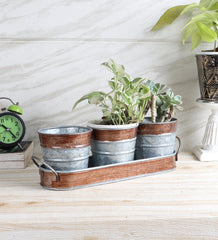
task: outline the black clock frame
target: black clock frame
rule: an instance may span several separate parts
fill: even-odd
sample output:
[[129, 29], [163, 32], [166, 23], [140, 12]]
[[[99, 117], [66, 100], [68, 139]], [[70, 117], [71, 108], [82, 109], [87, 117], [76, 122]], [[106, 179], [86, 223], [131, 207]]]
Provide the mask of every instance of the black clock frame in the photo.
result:
[[13, 147], [17, 145], [23, 140], [26, 130], [25, 124], [23, 120], [23, 119], [16, 114], [12, 112], [2, 112], [4, 113], [0, 113], [0, 117], [7, 115], [8, 115], [12, 116], [16, 118], [20, 121], [23, 128], [23, 130], [22, 134], [18, 140], [13, 143], [4, 143], [0, 141], [0, 148], [6, 149], [9, 148]]

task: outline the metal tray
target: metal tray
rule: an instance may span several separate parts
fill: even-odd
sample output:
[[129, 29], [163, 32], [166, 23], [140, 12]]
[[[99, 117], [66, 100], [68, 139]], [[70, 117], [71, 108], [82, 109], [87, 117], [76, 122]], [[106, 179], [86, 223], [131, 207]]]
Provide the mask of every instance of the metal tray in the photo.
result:
[[[171, 155], [137, 160], [132, 161], [123, 163], [113, 164], [95, 167], [92, 167], [92, 159], [90, 156], [90, 164], [88, 168], [84, 169], [67, 172], [65, 171], [56, 171], [48, 165], [42, 160], [34, 156], [32, 159], [33, 161], [39, 169], [40, 178], [40, 182], [41, 186], [47, 189], [52, 190], [69, 190], [81, 188], [86, 187], [96, 186], [97, 185], [115, 182], [156, 174], [167, 172], [172, 170], [176, 168], [176, 164], [178, 153], [178, 151]], [[40, 166], [38, 163], [38, 161], [42, 163]]]

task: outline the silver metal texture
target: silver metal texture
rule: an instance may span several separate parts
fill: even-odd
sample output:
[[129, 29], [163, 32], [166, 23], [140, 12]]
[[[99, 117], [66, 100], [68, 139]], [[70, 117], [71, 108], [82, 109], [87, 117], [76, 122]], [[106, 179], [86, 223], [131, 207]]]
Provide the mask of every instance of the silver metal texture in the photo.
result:
[[[53, 148], [47, 147], [43, 147], [41, 146], [44, 162], [50, 166], [57, 171], [70, 171], [79, 169], [83, 169], [88, 167], [88, 164], [90, 152], [90, 146], [88, 146], [82, 147], [78, 146], [75, 148], [63, 148], [55, 146]], [[91, 131], [91, 129], [86, 127], [72, 126], [68, 126], [66, 127], [48, 128], [42, 129], [38, 131], [40, 134], [44, 134], [48, 136], [50, 138], [52, 138], [58, 135], [59, 136], [65, 136], [81, 134]]]
[[112, 164], [125, 162], [134, 160], [135, 147], [136, 143], [136, 138], [132, 139], [125, 140], [119, 141], [101, 141], [91, 140], [92, 152], [94, 166], [98, 166]]
[[[35, 156], [32, 156], [32, 160], [36, 166], [37, 166], [40, 170], [41, 166], [43, 166], [52, 171], [56, 176], [56, 181], [59, 182], [60, 180], [59, 174], [48, 164], [41, 159]], [[40, 165], [38, 164], [38, 160], [41, 164], [42, 162], [42, 165]]]
[[67, 149], [59, 149], [43, 148], [42, 146], [43, 157], [44, 161], [56, 170], [64, 171], [65, 170], [71, 171], [72, 170], [87, 168], [88, 166], [88, 162], [90, 150], [90, 146], [86, 146], [88, 147], [77, 148]]
[[175, 144], [176, 133], [167, 133], [169, 134], [151, 135], [139, 135], [137, 136], [135, 156], [136, 159], [148, 158], [162, 156], [169, 155], [173, 153], [174, 152]]
[[[125, 140], [113, 141], [107, 141], [91, 140], [91, 147], [93, 159], [94, 166], [97, 166], [113, 164], [126, 162], [134, 160], [135, 151], [136, 137]], [[137, 123], [128, 124], [120, 125], [104, 125], [102, 124], [98, 121], [92, 121], [88, 123], [88, 127], [91, 127], [92, 129], [101, 130], [125, 130], [135, 128], [137, 128], [139, 124]]]
[[85, 133], [91, 130], [89, 129], [91, 128], [86, 127], [76, 126], [59, 126], [61, 127], [45, 128], [38, 130], [38, 133], [45, 134], [57, 135], [64, 134], [73, 134], [71, 135]]

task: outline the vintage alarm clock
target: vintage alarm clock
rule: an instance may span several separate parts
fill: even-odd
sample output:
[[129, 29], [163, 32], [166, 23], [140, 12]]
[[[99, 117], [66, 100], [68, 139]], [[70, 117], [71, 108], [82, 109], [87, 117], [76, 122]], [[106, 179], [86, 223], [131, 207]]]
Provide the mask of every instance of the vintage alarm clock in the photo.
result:
[[10, 98], [2, 97], [0, 97], [0, 100], [3, 99], [9, 100], [13, 105], [9, 106], [7, 110], [5, 108], [1, 108], [2, 112], [0, 112], [0, 148], [5, 149], [11, 148], [17, 146], [22, 150], [23, 150], [21, 145], [20, 144], [25, 134], [25, 126], [24, 122], [20, 116], [18, 115], [22, 115], [23, 111], [19, 105], [18, 107], [18, 103], [14, 103]]

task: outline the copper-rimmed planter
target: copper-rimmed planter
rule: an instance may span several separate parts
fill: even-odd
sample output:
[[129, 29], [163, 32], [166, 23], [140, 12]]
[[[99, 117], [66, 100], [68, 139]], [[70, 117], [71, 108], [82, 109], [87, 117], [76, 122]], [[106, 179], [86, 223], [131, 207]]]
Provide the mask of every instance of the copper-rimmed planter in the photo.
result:
[[150, 158], [153, 157], [164, 156], [169, 155], [174, 153], [175, 147], [176, 132], [177, 124], [177, 119], [173, 118], [170, 122], [162, 122], [152, 123], [150, 118], [145, 118], [144, 122], [139, 125], [138, 129], [136, 145], [136, 159]]
[[93, 161], [94, 166], [99, 166], [111, 164], [120, 163], [131, 161], [134, 159], [135, 148], [138, 123], [122, 125], [101, 125], [96, 122], [92, 122], [87, 125], [93, 129], [93, 134], [91, 142]]
[[38, 131], [40, 142], [41, 147], [43, 154], [43, 158], [46, 163], [53, 168], [58, 171], [69, 171], [86, 168], [88, 167], [88, 163], [90, 150], [90, 143], [92, 130], [91, 128], [76, 126], [63, 126], [65, 127], [47, 128], [41, 129]]

